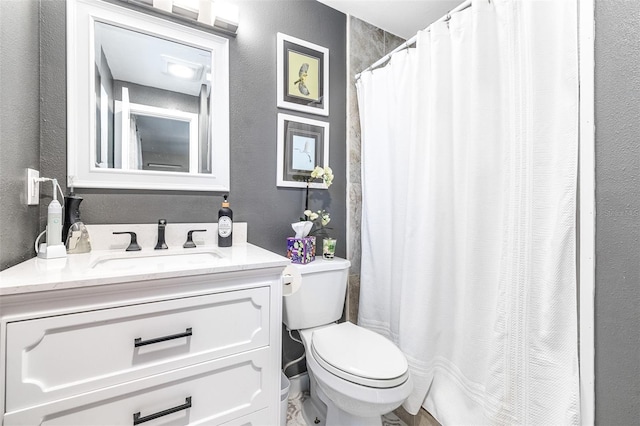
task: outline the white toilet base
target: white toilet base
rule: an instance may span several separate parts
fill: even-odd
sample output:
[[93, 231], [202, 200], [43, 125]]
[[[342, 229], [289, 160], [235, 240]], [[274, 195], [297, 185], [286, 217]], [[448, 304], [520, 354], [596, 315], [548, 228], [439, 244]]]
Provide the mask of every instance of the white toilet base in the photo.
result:
[[322, 401], [326, 404], [327, 408], [326, 426], [333, 426], [344, 425], [355, 426], [382, 426], [382, 420], [380, 414], [372, 417], [357, 416], [343, 410], [339, 407], [318, 387], [318, 395]]
[[326, 407], [320, 408], [316, 405], [315, 401], [310, 398], [304, 401], [302, 405], [302, 412], [303, 418], [307, 426], [326, 426]]
[[310, 398], [303, 403], [302, 412], [305, 422], [310, 426], [342, 426], [346, 425], [353, 426], [382, 426], [382, 419], [381, 415], [370, 416], [355, 415], [343, 410], [332, 401], [318, 384], [312, 371], [309, 369], [310, 389]]

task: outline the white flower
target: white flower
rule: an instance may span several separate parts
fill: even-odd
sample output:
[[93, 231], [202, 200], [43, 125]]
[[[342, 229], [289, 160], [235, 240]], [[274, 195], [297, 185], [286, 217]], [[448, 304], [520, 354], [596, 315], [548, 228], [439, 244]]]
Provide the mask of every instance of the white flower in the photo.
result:
[[312, 211], [310, 210], [305, 210], [304, 213], [305, 216], [310, 217], [312, 215]]
[[322, 167], [318, 166], [317, 165], [311, 173], [311, 177], [314, 179], [320, 178], [324, 176], [325, 171]]
[[322, 179], [326, 186], [328, 187], [332, 184], [334, 177], [332, 169], [328, 166], [324, 167], [316, 166], [310, 175], [311, 179]]
[[313, 212], [309, 215], [309, 219], [312, 221], [316, 220], [319, 216], [317, 213]]
[[323, 214], [321, 220], [322, 226], [327, 226], [330, 221], [330, 218], [328, 213], [324, 213], [326, 214]]

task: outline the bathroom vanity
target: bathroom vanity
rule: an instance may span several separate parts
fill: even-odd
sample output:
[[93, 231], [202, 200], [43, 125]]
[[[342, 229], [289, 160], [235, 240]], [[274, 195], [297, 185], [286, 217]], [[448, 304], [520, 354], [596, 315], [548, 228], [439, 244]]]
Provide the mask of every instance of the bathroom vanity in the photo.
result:
[[34, 424], [58, 425], [129, 424], [257, 424], [274, 425], [279, 423], [282, 270], [289, 263], [287, 259], [247, 243], [234, 243], [234, 247], [200, 246], [195, 249], [143, 250], [133, 254], [118, 250], [99, 250], [55, 260], [32, 259], [0, 273], [0, 339], [3, 343], [0, 355], [0, 405], [3, 425]]

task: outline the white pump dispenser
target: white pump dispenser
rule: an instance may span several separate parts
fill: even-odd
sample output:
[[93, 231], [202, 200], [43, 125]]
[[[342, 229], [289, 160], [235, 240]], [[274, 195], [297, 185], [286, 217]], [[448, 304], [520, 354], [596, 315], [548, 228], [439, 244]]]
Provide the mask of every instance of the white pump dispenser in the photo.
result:
[[63, 223], [62, 206], [57, 199], [57, 189], [60, 188], [56, 179], [50, 179], [53, 183], [53, 199], [49, 205], [48, 209], [46, 235], [46, 244], [40, 244], [38, 251], [38, 257], [48, 259], [66, 257], [66, 248], [62, 241], [62, 229]]

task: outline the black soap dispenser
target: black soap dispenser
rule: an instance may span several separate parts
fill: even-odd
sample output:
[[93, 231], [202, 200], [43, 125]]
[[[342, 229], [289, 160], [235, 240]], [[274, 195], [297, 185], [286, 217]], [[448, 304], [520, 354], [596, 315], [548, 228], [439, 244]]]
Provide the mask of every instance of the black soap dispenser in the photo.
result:
[[233, 217], [233, 211], [229, 208], [228, 195], [224, 195], [224, 201], [222, 202], [222, 206], [218, 213], [218, 247], [228, 247], [232, 246]]
[[63, 241], [65, 241], [67, 252], [71, 254], [76, 253], [86, 253], [91, 251], [91, 245], [89, 235], [86, 227], [82, 221], [80, 215], [80, 204], [83, 200], [83, 198], [74, 194], [72, 189], [65, 199], [65, 216], [63, 230]]
[[80, 221], [80, 213], [79, 208], [80, 204], [83, 200], [83, 197], [77, 196], [71, 191], [65, 198], [64, 221], [63, 231], [62, 236], [62, 240], [66, 241], [68, 234], [71, 225], [79, 221]]

